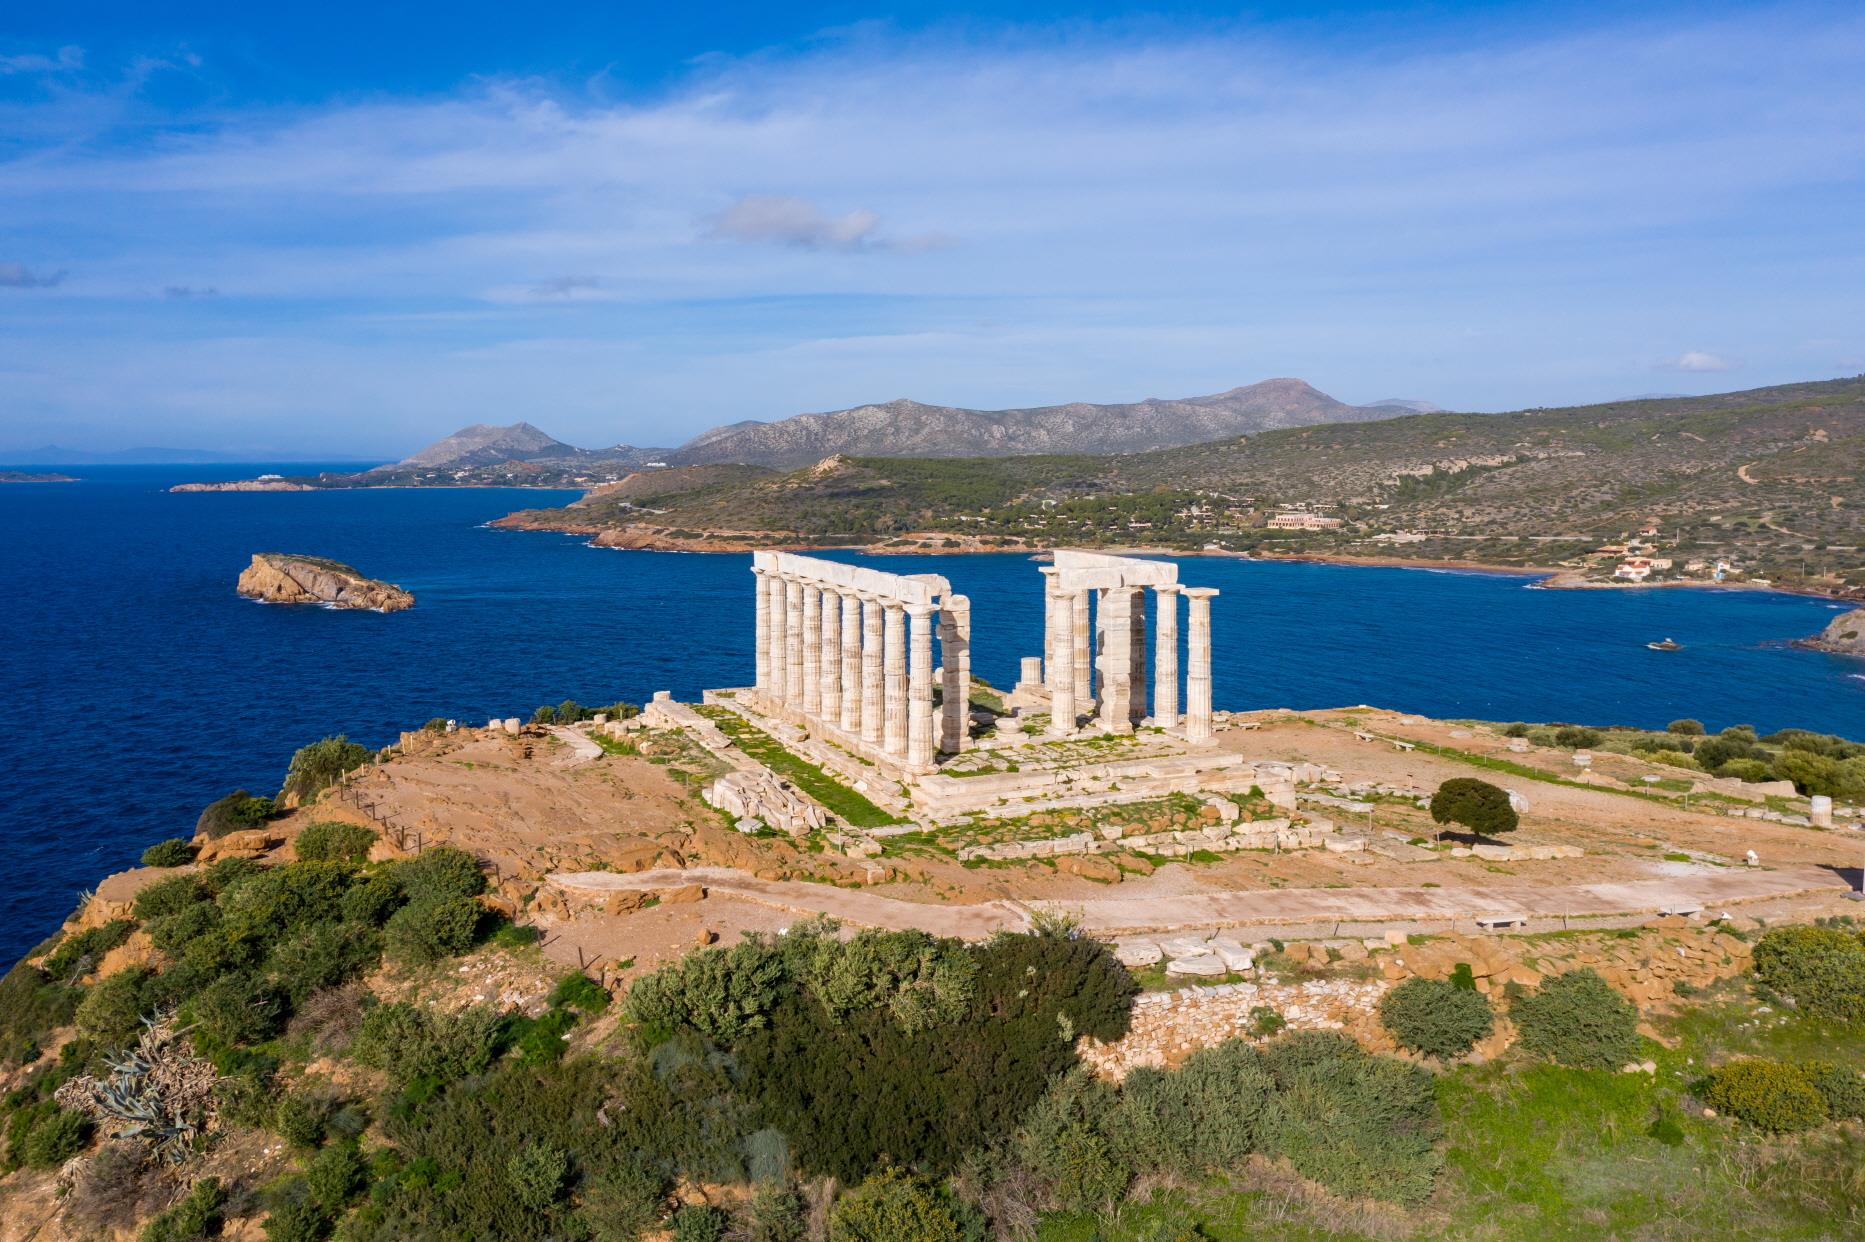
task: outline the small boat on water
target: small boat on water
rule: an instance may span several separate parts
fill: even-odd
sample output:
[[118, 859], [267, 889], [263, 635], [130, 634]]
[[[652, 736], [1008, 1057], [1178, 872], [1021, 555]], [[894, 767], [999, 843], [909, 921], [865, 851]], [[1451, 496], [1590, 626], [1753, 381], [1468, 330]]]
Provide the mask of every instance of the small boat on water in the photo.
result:
[[1649, 649], [1661, 651], [1674, 651], [1682, 649], [1682, 644], [1679, 643], [1668, 637], [1661, 641], [1646, 643]]

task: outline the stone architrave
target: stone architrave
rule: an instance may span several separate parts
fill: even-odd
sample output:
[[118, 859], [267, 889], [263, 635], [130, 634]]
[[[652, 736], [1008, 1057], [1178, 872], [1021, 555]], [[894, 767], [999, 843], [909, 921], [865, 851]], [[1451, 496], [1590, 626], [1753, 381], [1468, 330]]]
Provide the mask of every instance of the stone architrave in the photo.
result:
[[969, 599], [961, 594], [946, 597], [941, 611], [940, 634], [941, 657], [943, 672], [941, 722], [939, 748], [944, 753], [958, 753], [967, 748], [970, 730], [970, 642]]
[[754, 603], [755, 617], [755, 687], [760, 696], [768, 693], [771, 681], [771, 619], [770, 596], [767, 586], [767, 572], [761, 569], [754, 569], [755, 579]]
[[934, 724], [933, 701], [932, 617], [936, 610], [932, 605], [910, 604], [905, 607], [909, 623], [909, 678], [907, 698], [907, 761], [910, 766], [928, 770], [934, 762]]
[[1103, 595], [1098, 627], [1102, 638], [1100, 669], [1101, 693], [1099, 723], [1105, 731], [1120, 733], [1131, 732], [1131, 710], [1133, 701], [1132, 660], [1134, 588], [1112, 586]]
[[905, 613], [903, 604], [889, 600], [884, 604], [884, 674], [883, 749], [890, 756], [905, 758], [907, 746], [907, 675], [904, 625]]
[[1212, 696], [1210, 599], [1219, 593], [1216, 588], [1185, 588], [1184, 593], [1188, 601], [1186, 708], [1185, 734], [1187, 741], [1206, 744], [1212, 738]]
[[784, 581], [785, 601], [785, 619], [786, 675], [783, 696], [784, 703], [792, 707], [800, 706], [803, 698], [804, 648], [803, 617], [803, 582], [787, 576]]
[[1178, 600], [1181, 588], [1174, 585], [1155, 588], [1156, 601], [1153, 718], [1157, 727], [1169, 729], [1177, 726], [1179, 713], [1179, 647]]
[[863, 742], [872, 747], [881, 748], [884, 739], [885, 694], [884, 669], [884, 606], [878, 598], [865, 595], [860, 598], [863, 612], [861, 681], [862, 685], [860, 731]]
[[822, 594], [821, 615], [821, 662], [820, 717], [826, 723], [839, 726], [841, 715], [842, 686], [841, 673], [841, 605], [839, 593], [826, 589]]
[[1073, 692], [1077, 712], [1091, 711], [1094, 701], [1093, 670], [1093, 636], [1091, 622], [1089, 592], [1084, 589], [1070, 592], [1072, 634]]
[[845, 592], [840, 595], [840, 627], [841, 647], [840, 654], [842, 697], [839, 725], [846, 732], [857, 735], [860, 731], [862, 704], [862, 607], [859, 597], [852, 593]]
[[1056, 672], [1049, 685], [1050, 697], [1050, 718], [1048, 733], [1056, 737], [1068, 736], [1075, 731], [1077, 710], [1074, 697], [1073, 614], [1068, 598], [1061, 590], [1051, 585], [1046, 595], [1046, 615], [1049, 621], [1048, 667]]
[[802, 676], [800, 709], [807, 716], [816, 717], [821, 711], [821, 588], [805, 582], [802, 589]]

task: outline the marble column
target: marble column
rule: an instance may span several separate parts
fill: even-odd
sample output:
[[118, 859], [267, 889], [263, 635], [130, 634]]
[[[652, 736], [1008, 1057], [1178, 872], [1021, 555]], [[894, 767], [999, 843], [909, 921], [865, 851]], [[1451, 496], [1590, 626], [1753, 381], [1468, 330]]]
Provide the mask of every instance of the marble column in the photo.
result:
[[1156, 605], [1153, 714], [1154, 725], [1168, 730], [1178, 724], [1179, 706], [1178, 601], [1180, 589], [1176, 584], [1155, 588]]
[[802, 699], [803, 673], [803, 583], [793, 578], [783, 580], [785, 607], [785, 646], [786, 656], [785, 679], [782, 696], [785, 705], [794, 708], [800, 706]]
[[863, 742], [873, 748], [881, 748], [884, 738], [884, 671], [883, 604], [877, 597], [862, 595], [861, 599], [862, 613], [861, 686], [860, 732]]
[[841, 603], [839, 593], [833, 589], [825, 589], [822, 595], [821, 618], [821, 664], [820, 717], [826, 723], [839, 726], [842, 706], [841, 653]]
[[1072, 593], [1070, 598], [1072, 631], [1073, 693], [1077, 712], [1091, 712], [1094, 699], [1093, 676], [1093, 636], [1090, 611], [1089, 591], [1083, 590]]
[[1102, 596], [1097, 622], [1101, 645], [1100, 668], [1101, 693], [1099, 723], [1104, 730], [1119, 733], [1131, 732], [1130, 714], [1133, 700], [1132, 669], [1133, 608], [1135, 589], [1125, 587], [1107, 589]]
[[1188, 635], [1185, 737], [1193, 743], [1206, 743], [1212, 738], [1212, 681], [1211, 668], [1210, 599], [1219, 593], [1215, 588], [1187, 588], [1183, 591], [1188, 601]]
[[961, 595], [949, 595], [941, 607], [940, 642], [943, 671], [941, 724], [939, 749], [946, 753], [958, 753], [967, 748], [970, 729], [969, 701], [970, 675], [970, 626], [968, 597]]
[[910, 766], [921, 769], [931, 768], [934, 760], [933, 667], [932, 654], [932, 616], [936, 610], [933, 605], [916, 603], [905, 606], [910, 625], [909, 648], [909, 678], [907, 698], [907, 761]]
[[901, 602], [884, 600], [884, 673], [883, 748], [889, 756], [905, 759], [907, 750], [907, 665], [904, 627], [905, 613]]
[[806, 582], [802, 588], [802, 678], [800, 708], [806, 716], [815, 717], [821, 710], [821, 588]]
[[755, 691], [761, 696], [768, 693], [771, 681], [771, 610], [766, 571], [754, 568], [755, 646]]
[[1131, 590], [1129, 620], [1130, 694], [1128, 721], [1135, 726], [1141, 724], [1147, 716], [1148, 664], [1146, 603], [1144, 587]]
[[1060, 571], [1056, 566], [1039, 566], [1039, 573], [1043, 575], [1044, 605], [1043, 686], [1053, 694], [1062, 669], [1073, 665], [1059, 664], [1055, 658], [1054, 637], [1058, 623], [1059, 598], [1055, 590]]
[[862, 696], [862, 607], [859, 599], [853, 592], [840, 595], [840, 618], [841, 648], [840, 652], [842, 697], [839, 724], [842, 729], [851, 734], [859, 733], [861, 725]]
[[1048, 620], [1048, 655], [1047, 666], [1054, 674], [1049, 681], [1050, 703], [1049, 735], [1059, 737], [1071, 735], [1076, 729], [1076, 707], [1074, 695], [1073, 614], [1068, 597], [1055, 584], [1051, 577], [1046, 597], [1046, 616]]

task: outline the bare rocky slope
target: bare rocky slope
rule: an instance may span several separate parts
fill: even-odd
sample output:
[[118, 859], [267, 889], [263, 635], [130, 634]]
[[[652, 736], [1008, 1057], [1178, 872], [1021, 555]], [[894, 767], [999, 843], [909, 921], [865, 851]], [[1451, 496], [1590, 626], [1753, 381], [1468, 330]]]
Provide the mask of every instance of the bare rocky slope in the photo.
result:
[[741, 422], [703, 433], [665, 458], [670, 465], [736, 463], [796, 468], [833, 455], [917, 457], [1004, 456], [1068, 453], [1125, 453], [1188, 445], [1272, 429], [1391, 418], [1397, 411], [1391, 407], [1358, 407], [1339, 402], [1298, 379], [1280, 377], [1206, 396], [1115, 404], [1074, 403], [1021, 409], [983, 410], [926, 404], [906, 399], [824, 413], [803, 414], [775, 422]]
[[237, 591], [242, 595], [268, 603], [315, 604], [340, 608], [393, 612], [413, 607], [414, 596], [398, 586], [364, 577], [352, 567], [326, 558], [274, 553], [258, 553], [238, 578]]

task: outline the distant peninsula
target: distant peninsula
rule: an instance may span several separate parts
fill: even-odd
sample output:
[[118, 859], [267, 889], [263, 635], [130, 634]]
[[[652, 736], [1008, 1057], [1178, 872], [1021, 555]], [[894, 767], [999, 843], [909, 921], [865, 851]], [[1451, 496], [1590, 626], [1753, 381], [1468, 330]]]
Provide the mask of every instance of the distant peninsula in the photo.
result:
[[1865, 656], [1865, 609], [1853, 609], [1839, 614], [1820, 634], [1795, 642], [1795, 646], [1845, 655]]
[[0, 470], [0, 483], [66, 483], [79, 481], [76, 477], [60, 473], [50, 472], [38, 473], [15, 470]]
[[353, 566], [322, 557], [275, 553], [257, 553], [238, 579], [237, 593], [262, 602], [290, 604], [316, 604], [324, 607], [392, 612], [412, 608], [416, 597], [398, 586], [362, 576]]

